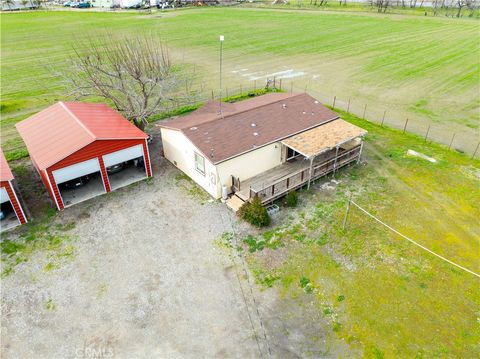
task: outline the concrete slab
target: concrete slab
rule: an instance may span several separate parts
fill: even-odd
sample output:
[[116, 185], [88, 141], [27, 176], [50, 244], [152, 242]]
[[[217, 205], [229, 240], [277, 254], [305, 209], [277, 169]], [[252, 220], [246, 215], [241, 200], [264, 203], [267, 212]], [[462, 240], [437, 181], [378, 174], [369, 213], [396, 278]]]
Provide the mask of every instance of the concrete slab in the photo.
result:
[[4, 207], [9, 207], [7, 211], [4, 212], [6, 212], [6, 216], [4, 219], [0, 220], [0, 232], [2, 232], [11, 229], [20, 225], [20, 223], [16, 215], [11, 206], [11, 203], [7, 201], [8, 202], [2, 203], [2, 210], [4, 210]]
[[105, 193], [105, 189], [102, 181], [100, 171], [89, 175], [91, 178], [89, 182], [82, 186], [78, 187], [74, 189], [60, 189], [60, 193], [65, 207], [66, 207], [85, 201], [89, 199]]
[[111, 174], [108, 174], [110, 185], [111, 191], [131, 184], [146, 178], [147, 177], [145, 167], [136, 167], [133, 163], [133, 161], [129, 161], [124, 169], [119, 172]]

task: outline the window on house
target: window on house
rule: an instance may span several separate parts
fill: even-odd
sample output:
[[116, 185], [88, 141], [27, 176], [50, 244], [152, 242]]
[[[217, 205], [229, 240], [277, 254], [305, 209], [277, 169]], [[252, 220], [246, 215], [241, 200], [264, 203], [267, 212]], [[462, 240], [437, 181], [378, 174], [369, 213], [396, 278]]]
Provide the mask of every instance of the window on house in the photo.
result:
[[205, 175], [205, 162], [204, 157], [196, 153], [195, 154], [195, 167], [197, 171], [204, 175]]

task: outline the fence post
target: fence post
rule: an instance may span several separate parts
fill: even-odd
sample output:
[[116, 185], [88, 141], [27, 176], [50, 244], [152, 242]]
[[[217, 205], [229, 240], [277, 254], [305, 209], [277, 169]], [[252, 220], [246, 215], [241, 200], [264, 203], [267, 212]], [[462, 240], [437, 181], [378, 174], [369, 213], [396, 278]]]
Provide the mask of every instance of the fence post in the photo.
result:
[[291, 81], [291, 86], [290, 93], [293, 93], [293, 81]]
[[450, 150], [453, 143], [454, 139], [456, 135], [456, 133], [454, 133], [452, 137], [451, 141], [449, 145], [449, 148]]
[[305, 86], [304, 93], [308, 92], [307, 91], [307, 83]]
[[228, 98], [229, 97], [228, 88], [227, 86], [226, 91], [226, 97]]
[[366, 111], [367, 107], [367, 104], [365, 104], [364, 108], [363, 117], [361, 117], [365, 120]]
[[214, 100], [214, 91], [212, 90], [211, 92], [212, 96], [212, 100]]
[[347, 229], [346, 228], [348, 216], [350, 209], [352, 198], [352, 194], [350, 194], [349, 200], [347, 204], [347, 207], [343, 222], [343, 230]]
[[242, 84], [240, 84], [240, 94], [244, 93], [243, 92]]
[[254, 91], [256, 91], [256, 80], [254, 80]]
[[474, 152], [473, 153], [472, 158], [471, 156], [472, 160], [475, 156], [480, 146], [480, 141], [477, 145], [477, 146]]
[[334, 96], [332, 109], [335, 109], [336, 100], [336, 96]]
[[403, 129], [403, 133], [405, 133], [408, 123], [409, 119], [407, 118]]
[[386, 109], [383, 114], [382, 121], [381, 122], [381, 126], [383, 126], [385, 119], [386, 113]]
[[280, 79], [279, 82], [279, 89], [282, 90], [282, 79]]
[[347, 112], [349, 112], [350, 104], [351, 99], [350, 98], [348, 99]]
[[427, 130], [424, 140], [426, 143], [430, 129], [430, 125], [431, 126], [429, 123]]

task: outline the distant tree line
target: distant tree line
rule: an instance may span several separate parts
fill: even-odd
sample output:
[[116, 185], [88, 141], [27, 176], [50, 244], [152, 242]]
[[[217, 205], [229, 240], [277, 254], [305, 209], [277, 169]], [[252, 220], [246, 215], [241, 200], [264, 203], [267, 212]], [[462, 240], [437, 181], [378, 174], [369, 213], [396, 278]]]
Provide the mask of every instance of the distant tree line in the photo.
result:
[[[475, 13], [480, 7], [480, 0], [428, 0], [428, 7], [432, 9], [433, 15], [437, 16], [442, 9], [446, 17], [461, 17], [465, 15], [473, 17]], [[399, 8], [424, 8], [425, 0], [370, 0], [370, 4], [372, 7], [376, 7], [378, 12], [385, 12], [390, 8], [396, 7]]]
[[[479, 13], [480, 7], [480, 0], [369, 0], [365, 3], [373, 8], [376, 8], [378, 12], [385, 13], [391, 9], [424, 9], [426, 15], [429, 13], [436, 17], [441, 14], [450, 17], [461, 17], [465, 16], [472, 17]], [[329, 0], [298, 0], [294, 1], [282, 0], [263, 0], [267, 3], [275, 5], [288, 4], [299, 6], [308, 4], [311, 6], [326, 6], [329, 4]], [[347, 0], [338, 0], [333, 3], [343, 6], [347, 6]], [[350, 4], [359, 4], [359, 2], [354, 0], [350, 0]]]

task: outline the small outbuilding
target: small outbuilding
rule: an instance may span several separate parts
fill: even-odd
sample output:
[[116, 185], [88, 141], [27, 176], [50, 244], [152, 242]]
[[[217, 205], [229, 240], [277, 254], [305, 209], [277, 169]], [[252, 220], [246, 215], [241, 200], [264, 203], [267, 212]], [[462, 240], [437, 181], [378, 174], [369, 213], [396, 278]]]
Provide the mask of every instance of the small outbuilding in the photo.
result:
[[15, 191], [15, 189], [13, 185], [14, 177], [6, 160], [2, 151], [0, 149], [0, 217], [0, 231], [10, 229], [22, 224], [26, 224], [27, 220], [24, 211]]
[[147, 140], [148, 136], [117, 112], [104, 104], [72, 102], [59, 102], [17, 124], [17, 129], [26, 145], [31, 159], [41, 178], [59, 210], [75, 204], [152, 176]]

